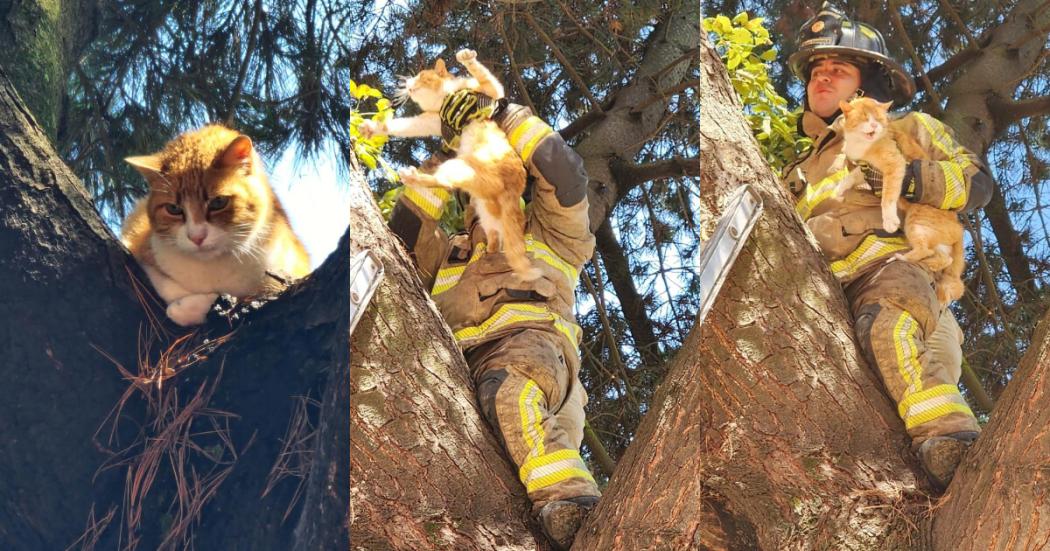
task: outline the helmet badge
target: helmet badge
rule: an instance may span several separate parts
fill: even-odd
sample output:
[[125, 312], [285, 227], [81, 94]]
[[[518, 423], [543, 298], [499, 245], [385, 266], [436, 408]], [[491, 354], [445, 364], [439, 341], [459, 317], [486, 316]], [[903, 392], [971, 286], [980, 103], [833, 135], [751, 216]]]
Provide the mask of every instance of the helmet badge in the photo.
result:
[[820, 20], [814, 22], [810, 29], [812, 33], [817, 33], [823, 30], [825, 26], [824, 21]]

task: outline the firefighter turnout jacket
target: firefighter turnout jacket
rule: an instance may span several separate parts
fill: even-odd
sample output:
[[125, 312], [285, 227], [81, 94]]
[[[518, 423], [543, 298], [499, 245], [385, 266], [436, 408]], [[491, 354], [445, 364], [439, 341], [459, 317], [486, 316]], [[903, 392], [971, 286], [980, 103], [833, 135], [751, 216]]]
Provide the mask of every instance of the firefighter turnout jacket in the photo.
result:
[[[579, 453], [587, 398], [579, 379], [581, 331], [574, 318], [575, 290], [582, 266], [593, 254], [595, 239], [589, 228], [587, 178], [581, 158], [549, 126], [524, 107], [511, 104], [494, 116], [523, 160], [531, 180], [532, 197], [526, 208], [526, 250], [532, 266], [541, 272], [540, 278], [526, 282], [516, 275], [501, 252], [490, 250], [474, 210], [468, 203], [463, 217], [467, 230], [449, 237], [438, 224], [451, 193], [442, 188], [407, 187], [392, 211], [389, 227], [403, 239], [416, 263], [420, 276], [468, 360], [482, 411], [519, 470], [519, 475], [536, 512], [549, 501], [601, 495], [589, 470]], [[440, 153], [423, 164], [421, 171], [430, 173], [447, 157]]]
[[[902, 230], [889, 235], [882, 230], [881, 200], [870, 188], [856, 187], [837, 197], [835, 187], [851, 173], [842, 150], [840, 118], [830, 125], [808, 110], [803, 116], [802, 129], [814, 141], [810, 151], [785, 171], [784, 182], [796, 198], [796, 211], [815, 236], [835, 276], [842, 284], [854, 318], [858, 345], [869, 363], [878, 371], [888, 391], [898, 405], [898, 412], [916, 448], [929, 437], [964, 431], [979, 431], [977, 421], [958, 389], [962, 356], [961, 349], [962, 333], [950, 310], [939, 305], [934, 288], [934, 275], [920, 265], [904, 261], [889, 261], [892, 255], [910, 250]], [[992, 193], [992, 179], [976, 156], [956, 142], [950, 128], [930, 116], [916, 112], [905, 114], [897, 124], [926, 150], [927, 159], [911, 161], [914, 178], [913, 200], [947, 210], [964, 211], [986, 204]]]

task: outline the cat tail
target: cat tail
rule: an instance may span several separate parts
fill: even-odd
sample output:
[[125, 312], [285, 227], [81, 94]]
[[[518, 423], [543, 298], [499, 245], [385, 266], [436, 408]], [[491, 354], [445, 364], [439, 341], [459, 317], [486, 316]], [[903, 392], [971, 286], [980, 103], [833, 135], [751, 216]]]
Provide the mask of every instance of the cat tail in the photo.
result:
[[951, 256], [952, 262], [941, 274], [936, 287], [938, 298], [942, 304], [947, 304], [962, 297], [965, 288], [961, 278], [965, 264], [965, 256], [962, 239], [958, 239], [953, 243]]
[[533, 266], [526, 252], [526, 246], [523, 233], [524, 221], [521, 216], [511, 216], [503, 222], [504, 227], [500, 237], [504, 255], [514, 272], [525, 281], [531, 281], [537, 279], [541, 276], [540, 270]]

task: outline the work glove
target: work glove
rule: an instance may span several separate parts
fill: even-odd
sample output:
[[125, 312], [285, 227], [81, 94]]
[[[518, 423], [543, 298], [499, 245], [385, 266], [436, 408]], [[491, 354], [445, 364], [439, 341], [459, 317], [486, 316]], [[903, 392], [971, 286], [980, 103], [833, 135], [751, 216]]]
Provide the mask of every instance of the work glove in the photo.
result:
[[517, 152], [526, 166], [535, 168], [543, 178], [555, 188], [555, 193], [561, 207], [569, 207], [578, 204], [586, 195], [588, 178], [582, 160], [564, 140], [561, 136], [542, 120], [535, 116], [529, 108], [509, 102], [505, 108], [495, 114], [493, 119], [506, 134], [511, 145]]
[[[908, 163], [906, 167], [902, 186], [901, 197], [910, 201], [914, 201], [921, 196], [921, 186], [919, 180], [916, 176], [919, 168], [916, 164], [920, 160], [915, 160]], [[870, 187], [875, 196], [881, 198], [883, 186], [883, 177], [882, 172], [875, 168], [864, 162], [859, 162], [858, 165], [862, 172], [866, 182]]]

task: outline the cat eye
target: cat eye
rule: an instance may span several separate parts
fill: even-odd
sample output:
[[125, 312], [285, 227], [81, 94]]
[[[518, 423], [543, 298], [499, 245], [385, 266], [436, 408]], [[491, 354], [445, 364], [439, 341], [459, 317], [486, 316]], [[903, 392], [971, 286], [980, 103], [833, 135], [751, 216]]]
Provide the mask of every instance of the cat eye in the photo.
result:
[[183, 209], [179, 205], [168, 203], [164, 205], [165, 211], [169, 214], [173, 216], [181, 216], [183, 213]]
[[229, 203], [230, 198], [227, 196], [218, 196], [213, 198], [208, 202], [207, 207], [208, 211], [218, 211], [224, 209]]

